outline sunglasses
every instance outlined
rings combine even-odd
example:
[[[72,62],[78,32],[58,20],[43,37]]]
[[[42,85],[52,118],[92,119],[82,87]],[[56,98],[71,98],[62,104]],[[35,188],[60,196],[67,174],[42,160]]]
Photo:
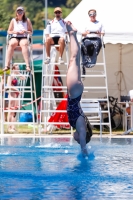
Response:
[[[90,13],[89,16],[91,17],[92,16],[96,16],[96,13]]]
[[[23,14],[23,11],[22,10],[18,10],[17,13],[19,14]]]
[[[56,11],[55,14],[60,14],[61,12],[60,11]]]

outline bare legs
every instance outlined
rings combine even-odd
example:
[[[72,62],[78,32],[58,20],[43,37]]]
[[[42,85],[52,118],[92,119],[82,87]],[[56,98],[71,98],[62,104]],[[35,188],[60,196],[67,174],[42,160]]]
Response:
[[[14,50],[18,45],[18,40],[16,38],[12,38],[9,42],[8,50],[7,53],[5,66],[8,67],[10,67],[10,62],[12,58],[14,51]]]
[[[18,100],[13,100],[10,98],[16,98],[16,97],[15,93],[13,96],[10,96],[9,105],[8,109],[10,110],[11,107],[15,107],[13,108],[16,109],[15,106],[17,106],[17,102],[16,101]],[[8,122],[16,122],[16,117],[15,114],[16,116],[15,112],[9,112],[8,115]],[[8,131],[10,132],[14,132],[15,130],[15,125],[11,123],[8,127]]]
[[[55,44],[54,43],[53,39],[51,37],[47,37],[45,45],[46,45],[46,49],[47,57],[50,57],[50,53],[51,45]],[[64,38],[60,37],[58,43],[60,45],[59,50],[59,56],[62,57],[65,45],[65,41]]]
[[[59,46],[60,44],[59,49],[59,55],[62,59],[63,51],[64,53],[65,42],[64,38],[61,37],[58,42]]]
[[[29,55],[28,44],[28,40],[26,39],[21,39],[19,43],[20,46],[22,50],[22,54],[25,61],[27,70],[29,71]]]
[[[9,44],[7,52],[6,61],[5,66],[6,66],[3,70],[3,71],[7,71],[10,67],[10,62],[12,58],[14,51],[15,47],[16,48],[19,44],[22,50],[22,54],[26,64],[26,67],[27,71],[30,71],[29,62],[29,57],[28,44],[28,40],[26,39],[21,39],[19,43],[18,39],[14,38],[12,38],[9,42]]]
[[[83,91],[83,85],[81,81],[80,68],[80,50],[76,35],[76,31],[75,29],[70,22],[67,22],[66,26],[70,37],[70,42],[71,56],[68,70],[67,75],[67,85],[68,93],[70,98],[73,99],[81,95]],[[79,116],[76,122],[76,132],[74,133],[74,137],[77,142],[80,143],[81,149],[84,155],[87,155],[88,153],[86,147],[86,125],[85,120],[83,116]]]
[[[47,37],[45,45],[46,45],[46,49],[47,57],[50,57],[50,49],[52,44],[54,44],[54,43],[51,37]]]
[[[81,81],[80,72],[80,51],[78,42],[76,36],[76,32],[74,31],[73,30],[70,25],[67,25],[67,29],[68,29],[70,38],[70,50],[71,50],[70,54],[71,56],[68,70],[67,75],[67,87],[70,98],[75,98],[82,94],[83,90],[83,85]],[[70,28],[71,31],[69,31]],[[69,27],[69,29],[68,28]]]
[[[15,88],[16,85],[14,81],[16,81],[15,79],[16,75],[19,75],[20,74],[19,67],[17,64],[14,64],[12,70],[12,75],[14,76],[8,76],[7,81],[7,86],[9,86],[9,91],[8,95],[9,100],[8,107],[9,112],[8,113],[8,122],[16,122],[16,112],[13,110],[17,110],[18,107],[19,109],[19,104],[20,100],[18,98],[21,93],[17,88]],[[15,130],[15,124],[11,123],[10,123],[8,127],[9,132],[14,132]],[[19,76],[20,80],[25,80],[25,77],[23,76]]]

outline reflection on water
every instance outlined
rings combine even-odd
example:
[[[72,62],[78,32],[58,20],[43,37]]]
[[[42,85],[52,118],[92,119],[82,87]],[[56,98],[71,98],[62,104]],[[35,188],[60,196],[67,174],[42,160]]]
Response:
[[[102,200],[111,199],[133,199],[133,178],[132,174],[133,166],[133,155],[132,153],[133,139],[103,139],[100,141],[94,137],[88,146],[89,152],[89,158],[85,159],[81,156],[79,145],[68,138],[15,138],[1,138],[0,143],[0,178],[1,176],[0,184],[0,199],[5,199],[16,200],[20,199],[27,200],[32,199],[36,200],[51,199],[72,199],[76,200],[87,199],[91,200],[98,199]]]

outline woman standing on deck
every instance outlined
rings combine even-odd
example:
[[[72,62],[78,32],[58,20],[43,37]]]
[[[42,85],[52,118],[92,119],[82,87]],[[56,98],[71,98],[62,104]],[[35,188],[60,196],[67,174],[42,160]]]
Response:
[[[83,112],[80,106],[80,102],[83,91],[83,85],[81,81],[80,62],[80,48],[77,39],[76,35],[77,31],[73,26],[71,22],[67,22],[66,25],[67,30],[70,38],[70,44],[71,56],[67,74],[67,84],[68,98],[68,102],[67,111],[70,125],[74,128],[76,128],[76,132],[74,134],[74,139],[80,144],[81,148],[81,150],[84,156],[88,155],[88,150],[87,152],[86,144],[90,141],[92,134],[91,126],[90,126],[89,122]]]

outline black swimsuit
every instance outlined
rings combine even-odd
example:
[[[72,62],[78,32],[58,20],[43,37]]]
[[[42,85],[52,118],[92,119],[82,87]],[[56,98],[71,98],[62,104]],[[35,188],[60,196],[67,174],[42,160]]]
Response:
[[[79,116],[81,116],[85,118],[86,128],[86,142],[87,144],[90,140],[92,135],[92,129],[88,119],[87,118],[84,114],[81,108],[80,106],[79,108],[79,103],[81,99],[81,94],[80,96],[76,97],[78,98],[72,99],[68,96],[67,112],[70,125],[74,128],[76,128],[76,122]]]
[[[76,128],[76,122],[78,118],[78,117],[82,115],[80,112],[81,108],[79,107],[79,103],[81,99],[81,94],[80,96],[76,97],[78,98],[72,99],[68,96],[68,102],[67,109],[68,117],[70,125],[74,128]]]

